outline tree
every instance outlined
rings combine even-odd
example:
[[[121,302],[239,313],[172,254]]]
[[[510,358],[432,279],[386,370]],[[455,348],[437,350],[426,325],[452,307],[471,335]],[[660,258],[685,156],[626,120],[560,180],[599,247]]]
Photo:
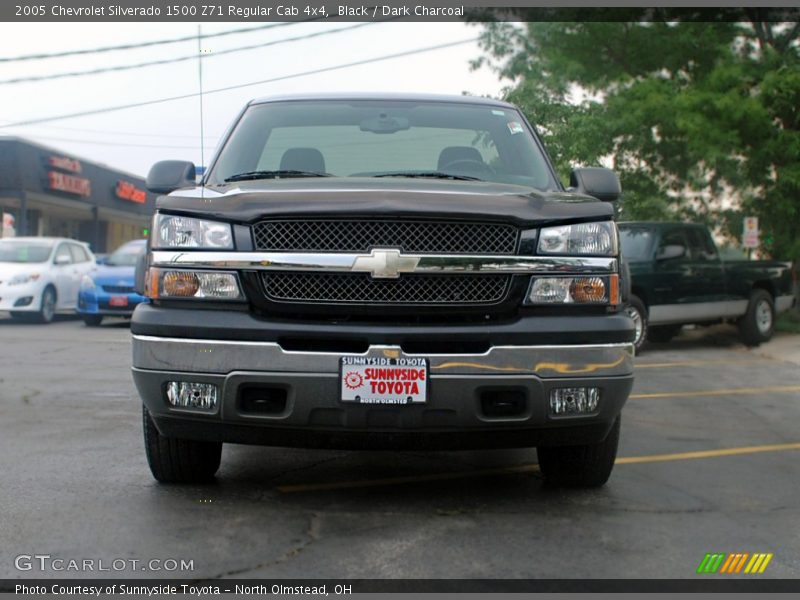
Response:
[[[740,235],[742,214],[759,215],[764,238],[772,240],[762,250],[778,257],[800,257],[800,76],[799,23],[758,21],[759,12],[750,12],[751,22],[710,21],[706,14],[693,21],[690,14],[655,13],[649,21],[484,23],[480,42],[487,54],[472,64],[490,64],[509,85],[504,93],[538,126],[562,178],[575,166],[609,161],[620,174],[624,192],[620,205],[621,217],[648,219],[687,217],[719,225],[731,235]]]

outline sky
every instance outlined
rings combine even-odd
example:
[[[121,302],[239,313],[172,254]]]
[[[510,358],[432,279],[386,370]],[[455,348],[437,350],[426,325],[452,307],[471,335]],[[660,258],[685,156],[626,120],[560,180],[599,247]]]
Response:
[[[208,163],[219,138],[249,99],[276,94],[352,91],[411,92],[500,96],[504,84],[487,67],[472,72],[468,62],[481,54],[476,42],[379,62],[204,95],[203,112],[205,158],[200,152],[200,103],[197,97],[89,116],[56,120],[36,125],[8,127],[12,123],[199,92],[198,59],[115,72],[23,83],[1,83],[10,79],[96,69],[198,55],[197,40],[166,45],[32,61],[0,62],[0,135],[20,136],[80,157],[143,176],[154,162],[165,159],[191,160],[198,165]],[[377,23],[297,41],[217,56],[215,52],[360,25],[352,22],[302,23],[203,40],[203,87],[205,91],[304,72],[476,37],[481,28],[460,23]],[[71,23],[0,23],[0,59],[35,53],[52,53],[198,35],[197,23]],[[261,27],[267,23],[204,23],[201,30],[204,35],[236,29]]]

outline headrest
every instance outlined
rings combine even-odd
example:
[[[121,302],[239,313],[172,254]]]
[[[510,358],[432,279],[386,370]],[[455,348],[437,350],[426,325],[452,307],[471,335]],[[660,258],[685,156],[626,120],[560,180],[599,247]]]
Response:
[[[291,148],[285,151],[281,159],[279,170],[292,170],[325,173],[325,162],[322,154],[317,148]]]

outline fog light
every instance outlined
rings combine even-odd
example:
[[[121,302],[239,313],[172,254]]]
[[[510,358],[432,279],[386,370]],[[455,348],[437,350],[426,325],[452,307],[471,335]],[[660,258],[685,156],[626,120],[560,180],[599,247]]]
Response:
[[[22,297],[16,300],[14,304],[14,307],[21,307],[30,305],[32,302],[33,298],[32,296],[28,296],[26,297]]]
[[[563,303],[569,301],[569,293],[570,285],[572,280],[567,278],[536,278],[532,283],[528,298],[531,303],[539,304],[554,303]]]
[[[216,385],[206,383],[169,381],[167,385],[166,393],[169,403],[177,407],[210,410],[215,409],[217,402],[217,395],[218,389]]]
[[[588,414],[593,413],[597,410],[600,396],[599,388],[591,387],[587,388],[581,387],[573,388],[555,388],[550,391],[550,410],[552,414],[557,416]]]
[[[228,273],[199,273],[200,283],[200,288],[202,297],[211,298],[234,299],[239,298],[239,286],[235,275]]]

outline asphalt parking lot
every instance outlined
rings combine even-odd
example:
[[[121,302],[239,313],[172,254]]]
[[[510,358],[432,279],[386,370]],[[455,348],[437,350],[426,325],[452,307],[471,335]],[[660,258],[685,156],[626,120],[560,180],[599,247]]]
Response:
[[[739,345],[733,329],[722,327],[686,332],[669,345],[655,346],[637,359],[635,390],[625,410],[618,463],[607,487],[591,491],[558,490],[545,487],[536,469],[536,450],[431,453],[415,452],[350,452],[226,446],[217,483],[209,486],[162,486],[151,478],[142,447],[139,402],[129,373],[130,347],[128,326],[120,322],[89,329],[80,321],[63,317],[49,326],[18,324],[0,313],[0,579],[26,577],[148,576],[205,579],[221,577],[420,578],[658,578],[724,577],[694,574],[705,553],[773,553],[765,573],[730,577],[800,578],[800,501],[800,397],[799,338],[783,336],[756,350]],[[22,554],[46,554],[67,559],[193,559],[193,571],[85,573],[17,570],[14,558]]]

